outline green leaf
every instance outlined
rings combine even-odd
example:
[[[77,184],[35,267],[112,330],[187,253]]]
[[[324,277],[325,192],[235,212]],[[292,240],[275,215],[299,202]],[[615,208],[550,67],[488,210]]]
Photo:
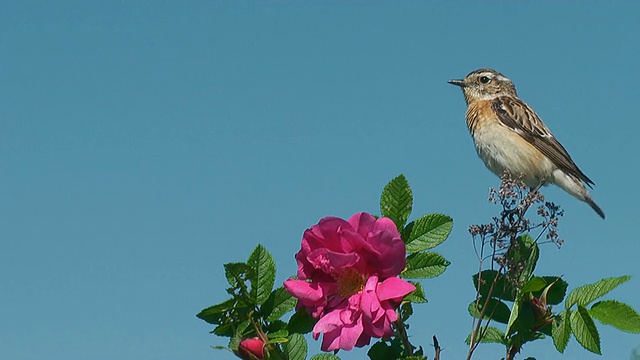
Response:
[[[480,335],[482,335],[480,343],[493,343],[506,344],[505,335],[502,331],[494,327],[487,327],[485,332]],[[468,346],[471,341],[471,335],[469,335],[465,341]]]
[[[595,300],[605,295],[616,287],[629,280],[631,276],[623,276],[619,277],[605,278],[593,284],[585,285],[574,289],[568,296],[565,302],[565,308],[570,309],[573,305],[577,304],[581,306],[586,306]]]
[[[605,300],[594,304],[589,311],[590,315],[603,324],[612,326],[623,331],[633,333],[640,333],[640,315],[630,306],[624,303],[613,300]]]
[[[272,292],[269,297],[261,307],[261,312],[267,321],[273,321],[280,318],[285,314],[294,309],[297,302],[297,299],[291,296],[283,287],[279,287]]]
[[[410,223],[403,232],[408,231],[409,233],[406,246],[407,252],[409,254],[433,248],[446,240],[452,230],[453,224],[451,217],[441,214],[428,214]]]
[[[420,283],[418,282],[410,281],[410,283],[414,285],[417,289],[404,297],[404,301],[409,301],[413,303],[424,303],[428,302],[427,298],[425,296],[424,291]]]
[[[508,306],[499,300],[494,298],[490,298],[486,306],[486,310],[484,314],[484,319],[491,317],[491,320],[501,323],[507,324],[509,320],[510,316],[510,310]],[[478,302],[474,301],[469,304],[468,309],[470,315],[476,318],[479,318],[485,305],[486,299],[487,298],[481,297]],[[476,309],[476,304],[478,305]]]
[[[510,316],[507,323],[506,334],[510,335],[513,333],[512,328],[518,317],[522,301],[520,296],[518,296],[514,302],[513,306],[511,310]]]
[[[552,325],[551,323],[547,323],[547,324],[541,327],[538,331],[546,335],[551,337],[552,335]]]
[[[241,334],[240,334],[236,332],[230,339],[228,346],[229,350],[233,351],[231,352],[235,352],[238,350],[240,342],[243,340],[244,340]]]
[[[408,219],[412,209],[413,197],[412,192],[405,177],[401,174],[389,182],[384,188],[381,196],[380,207],[382,216],[389,218],[395,223],[399,231],[402,230]]]
[[[286,328],[288,324],[281,320],[276,320],[268,323],[264,331],[269,335],[269,339],[273,339],[277,337],[288,337],[289,333]]]
[[[543,278],[534,276],[530,278],[528,282],[522,287],[521,292],[523,293],[540,291],[543,290],[547,283],[546,282]]]
[[[478,274],[473,275],[472,279],[475,289],[484,297],[488,297],[493,283],[495,282],[491,296],[497,298],[508,301],[515,301],[515,290],[510,282],[505,279],[503,275],[494,270],[485,270],[480,273],[480,277],[481,281],[478,289]]]
[[[423,252],[419,253],[415,253],[408,256],[406,264],[406,268],[400,275],[401,278],[423,279],[436,277],[443,273],[450,264],[450,262],[440,255],[433,252]]]
[[[552,325],[552,336],[553,342],[557,350],[561,353],[563,353],[567,346],[570,337],[571,331],[570,319],[571,313],[568,309],[566,311],[560,314],[555,316]]]
[[[237,303],[241,306],[252,307],[256,307],[255,299],[249,294],[248,283],[255,278],[255,272],[247,263],[229,263],[224,264],[225,276],[228,282],[231,286],[230,288],[226,289],[228,294],[232,295]]]
[[[268,333],[269,339],[268,343],[282,343],[290,341],[287,338],[289,335],[288,331],[285,329],[279,331],[271,333],[272,332]]]
[[[518,245],[517,247],[512,246],[509,250],[510,255],[516,264],[523,263],[524,267],[518,279],[518,284],[523,284],[527,283],[532,274],[535,269],[539,256],[539,250],[537,244],[533,238],[527,234],[519,236],[516,240]]]
[[[318,354],[314,355],[309,359],[312,360],[340,360],[340,358],[336,355],[332,354],[328,354],[324,353],[326,354]]]
[[[284,350],[289,360],[305,360],[307,355],[307,343],[305,339],[302,335],[298,334],[293,334],[289,336],[289,342],[284,344]]]
[[[230,323],[225,323],[213,328],[215,329],[211,332],[214,334],[218,336],[225,337],[230,337],[234,335],[235,331],[235,327]]]
[[[529,332],[533,327],[535,322],[535,318],[532,307],[529,301],[525,300],[526,296],[520,294],[517,298],[511,311],[511,315],[507,324],[507,335],[511,335],[517,332]]]
[[[252,269],[245,263],[228,263],[223,265],[225,272],[225,276],[229,284],[234,288],[239,288],[240,286],[244,285],[245,281],[248,281],[253,273]]]
[[[223,302],[204,309],[199,313],[196,316],[210,324],[218,325],[223,323],[228,318],[229,314],[234,308],[235,301],[232,298]]]
[[[300,308],[292,315],[287,326],[287,330],[291,333],[296,333],[305,334],[311,332],[317,320],[307,313],[306,309]]]
[[[578,305],[577,311],[572,312],[570,316],[571,328],[576,340],[586,349],[597,354],[601,354],[599,333],[588,311],[585,307]]]
[[[566,291],[568,287],[568,283],[559,277],[553,276],[543,276],[542,279],[544,279],[547,284],[553,284],[553,286],[548,290],[547,295],[547,305],[555,305],[559,304],[563,301]],[[543,290],[536,291],[532,294],[539,299],[542,295]]]
[[[274,259],[269,252],[262,245],[258,245],[248,259],[247,263],[254,271],[256,275],[254,279],[251,280],[251,294],[257,304],[262,304],[266,301],[270,294],[274,284],[276,271]]]
[[[411,303],[409,302],[403,302],[400,307],[401,320],[402,322],[406,322],[411,315],[413,315],[413,307]]]
[[[400,342],[395,341],[391,341],[388,345],[386,341],[380,340],[372,345],[368,351],[367,354],[370,360],[377,360],[398,359],[402,359],[402,347]]]

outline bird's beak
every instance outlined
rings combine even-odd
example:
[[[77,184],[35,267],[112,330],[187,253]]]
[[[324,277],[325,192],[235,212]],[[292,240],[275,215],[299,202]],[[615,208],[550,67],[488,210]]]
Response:
[[[456,79],[452,80],[449,80],[448,83],[454,85],[461,87],[466,87],[469,85],[462,79]]]

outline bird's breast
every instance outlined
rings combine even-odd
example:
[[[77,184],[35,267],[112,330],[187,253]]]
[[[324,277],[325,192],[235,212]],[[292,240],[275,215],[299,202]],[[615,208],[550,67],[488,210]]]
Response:
[[[538,150],[523,138],[500,121],[489,106],[470,106],[467,112],[467,123],[475,144],[478,155],[492,172],[499,176],[506,170],[514,176],[524,176],[524,182],[529,186],[535,186],[550,179],[555,166]]]

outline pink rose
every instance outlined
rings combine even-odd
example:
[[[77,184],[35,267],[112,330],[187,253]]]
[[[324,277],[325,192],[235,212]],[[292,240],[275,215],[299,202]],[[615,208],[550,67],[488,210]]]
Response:
[[[298,266],[298,279],[290,279],[283,283],[288,292],[298,299],[298,306],[305,307],[312,316],[319,319],[312,332],[315,339],[324,334],[321,349],[326,352],[341,349],[347,350],[369,344],[371,337],[381,338],[393,336],[392,323],[397,320],[396,309],[404,296],[415,290],[413,285],[397,277],[406,265],[406,248],[393,221],[387,218],[378,219],[367,213],[354,214],[348,221],[334,217],[326,217],[306,231],[303,236],[301,249],[296,255]]]

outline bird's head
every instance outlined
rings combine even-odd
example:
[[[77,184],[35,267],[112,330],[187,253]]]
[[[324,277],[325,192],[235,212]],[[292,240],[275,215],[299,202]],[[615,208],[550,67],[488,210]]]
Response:
[[[464,79],[449,80],[448,83],[461,87],[463,91],[467,104],[476,100],[490,100],[500,96],[517,96],[515,87],[511,81],[504,75],[492,69],[484,68],[469,73]]]

